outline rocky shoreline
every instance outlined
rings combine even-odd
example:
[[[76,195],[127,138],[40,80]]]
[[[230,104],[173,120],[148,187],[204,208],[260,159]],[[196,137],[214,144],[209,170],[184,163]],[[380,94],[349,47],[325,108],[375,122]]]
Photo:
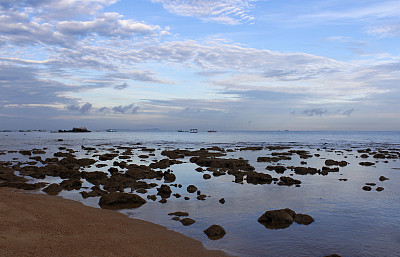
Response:
[[[312,151],[295,148],[287,145],[277,146],[241,146],[226,148],[215,146],[197,149],[174,149],[152,148],[137,144],[128,146],[118,145],[112,147],[96,146],[81,146],[79,150],[63,146],[63,140],[58,138],[59,150],[53,152],[46,148],[40,149],[22,149],[18,151],[0,151],[2,155],[19,154],[28,160],[22,161],[16,158],[0,162],[0,187],[10,187],[27,190],[41,190],[50,195],[56,195],[63,191],[78,190],[83,199],[97,197],[99,207],[113,210],[138,208],[150,201],[165,204],[172,198],[181,199],[185,201],[192,200],[206,201],[211,196],[192,184],[186,185],[174,183],[177,179],[173,169],[174,165],[189,163],[197,165],[195,172],[202,173],[205,181],[222,176],[232,176],[234,183],[240,184],[295,187],[300,187],[304,184],[299,178],[310,176],[327,176],[332,173],[343,175],[340,170],[348,165],[347,154],[359,160],[358,165],[364,167],[373,166],[379,163],[386,163],[400,159],[400,149],[347,149],[339,150],[323,148]],[[268,229],[286,229],[294,222],[304,225],[309,225],[319,218],[305,214],[298,214],[287,208],[279,210],[268,210],[257,220]],[[223,227],[210,221],[210,227],[204,227],[204,233],[212,240],[220,240],[227,233]],[[374,181],[367,181],[359,190],[370,191],[376,186],[375,191],[382,192],[385,181],[390,179],[382,175]],[[265,165],[265,169],[261,171],[244,158],[233,158],[232,154],[241,152],[260,153],[256,159],[257,165]],[[197,221],[180,209],[171,219],[181,222],[183,226],[190,226]],[[320,157],[323,152],[334,153],[342,157],[338,160]],[[54,177],[62,179],[60,183],[37,182],[47,177]],[[308,160],[318,159],[324,164],[319,167],[308,167]],[[299,159],[300,165],[285,165],[285,161]],[[225,204],[226,200],[222,196],[217,199],[220,204]],[[182,188],[186,188],[186,195],[175,191]],[[134,162],[134,158],[148,164],[146,165]],[[340,177],[339,181],[345,182],[348,178]],[[156,194],[147,193],[153,189],[156,189]],[[84,185],[90,183],[90,187]]]

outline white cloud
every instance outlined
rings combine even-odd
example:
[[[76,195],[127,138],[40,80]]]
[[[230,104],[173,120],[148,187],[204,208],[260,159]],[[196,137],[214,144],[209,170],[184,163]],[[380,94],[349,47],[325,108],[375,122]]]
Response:
[[[382,38],[387,38],[400,36],[400,24],[392,24],[394,25],[376,26],[375,26],[368,28],[367,32],[368,34]]]
[[[253,5],[250,3],[258,0],[150,0],[155,3],[161,3],[167,11],[178,15],[198,18],[204,21],[235,25],[242,23],[249,22],[255,18],[249,14],[248,14]]]

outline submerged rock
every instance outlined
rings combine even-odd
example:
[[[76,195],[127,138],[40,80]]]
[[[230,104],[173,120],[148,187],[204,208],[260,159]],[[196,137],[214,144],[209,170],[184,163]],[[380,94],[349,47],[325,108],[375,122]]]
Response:
[[[194,186],[194,185],[190,185],[187,187],[187,191],[190,193],[193,193],[197,191],[197,187]]]
[[[50,195],[56,195],[60,192],[61,192],[63,188],[62,187],[61,185],[54,183],[52,184],[51,184],[42,190],[43,191],[46,193]]]

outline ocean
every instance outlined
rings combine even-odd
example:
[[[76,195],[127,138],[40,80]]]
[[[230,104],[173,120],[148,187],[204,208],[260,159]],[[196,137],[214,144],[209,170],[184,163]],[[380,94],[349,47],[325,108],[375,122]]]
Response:
[[[133,147],[133,155],[128,159],[132,163],[149,166],[152,162],[166,158],[160,153],[165,150],[183,149],[194,151],[203,148],[219,147],[225,149],[224,155],[217,158],[236,159],[243,158],[260,173],[266,173],[278,179],[283,175],[302,181],[300,186],[283,186],[276,183],[254,184],[245,180],[235,184],[235,177],[228,174],[214,176],[212,171],[195,171],[200,167],[187,156],[179,160],[184,162],[169,167],[177,178],[173,183],[166,183],[162,180],[148,179],[146,183],[169,184],[181,184],[182,188],[171,186],[172,192],[182,197],[170,196],[165,204],[150,200],[140,208],[120,210],[130,217],[141,219],[156,223],[199,240],[209,249],[220,249],[237,256],[322,256],[336,253],[342,256],[399,256],[400,248],[400,164],[400,132],[305,132],[278,131],[274,132],[219,132],[215,133],[141,132],[98,132],[86,133],[6,132],[0,134],[0,161],[22,162],[22,167],[29,158],[14,151],[46,148],[46,153],[41,155],[43,159],[53,157],[56,152],[73,149],[77,158],[93,158],[97,160],[99,154],[117,150],[121,147]],[[259,223],[258,218],[267,211],[289,208],[298,213],[311,215],[315,220],[312,224],[306,225],[294,223],[285,229],[270,229]],[[288,168],[282,175],[265,167],[276,165],[287,167],[312,167],[320,170],[328,159],[348,162],[345,167],[340,166],[338,172],[330,172],[326,175],[316,174],[301,175]],[[80,190],[62,191],[59,196],[79,201],[89,206],[98,207],[99,196],[83,199],[79,192],[87,190],[93,185],[82,179],[84,188]],[[258,157],[272,157],[279,153],[291,151],[305,151],[309,158],[293,153],[290,160],[280,160],[276,162],[259,162]],[[210,240],[202,231],[213,224],[221,225],[226,231],[226,235],[220,240]],[[168,213],[185,210],[196,222],[188,227],[170,218]],[[92,166],[83,170],[108,172],[114,161],[123,161],[118,158],[101,162],[105,167]],[[185,189],[190,185],[194,185],[206,196],[205,200],[198,200],[195,193],[190,193]],[[30,179],[37,182],[60,183],[61,178],[48,176],[44,179]],[[147,195],[158,194],[155,187],[139,195],[146,199]],[[151,155],[143,151],[143,147],[156,149]],[[366,183],[374,183],[369,191],[362,190]],[[82,147],[95,147],[97,151],[91,152],[85,151]],[[391,158],[379,158],[372,153],[382,153]],[[360,162],[370,162],[372,166],[362,166]],[[212,179],[204,179],[203,174],[210,174]],[[220,198],[226,199],[224,205],[219,202]],[[380,181],[382,175],[390,180]],[[287,149],[275,148],[284,145]],[[369,156],[360,157],[364,152]],[[381,186],[384,191],[376,191]]]

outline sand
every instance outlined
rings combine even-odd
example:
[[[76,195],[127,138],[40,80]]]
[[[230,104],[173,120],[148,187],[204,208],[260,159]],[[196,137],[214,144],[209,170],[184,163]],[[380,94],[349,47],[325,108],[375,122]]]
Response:
[[[114,211],[88,207],[80,203],[55,196],[32,194],[8,188],[0,188],[0,256],[227,256],[223,251],[211,251],[204,248],[201,242],[156,224],[140,220],[130,218],[121,213]]]

